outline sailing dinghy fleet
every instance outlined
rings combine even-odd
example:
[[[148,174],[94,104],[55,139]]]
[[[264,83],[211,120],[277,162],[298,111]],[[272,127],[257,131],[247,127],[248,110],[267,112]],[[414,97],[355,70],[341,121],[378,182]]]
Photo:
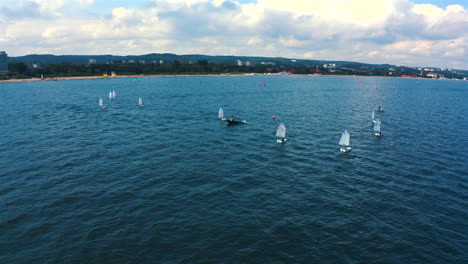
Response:
[[[350,133],[345,129],[342,133],[339,143],[340,148],[340,152],[345,153],[351,151],[352,148],[350,142]],[[237,119],[233,116],[229,119],[225,119],[224,111],[223,107],[219,107],[218,114],[218,118],[222,120],[228,122],[228,124],[243,124],[247,123],[245,120],[241,121]],[[287,141],[286,136],[286,128],[284,123],[280,123],[278,127],[275,135],[281,139],[277,139],[277,143],[281,144]],[[372,122],[374,125],[374,134],[379,137],[382,135],[381,126],[382,122],[378,119],[376,119],[375,114],[375,110],[373,110],[371,114]],[[377,111],[383,112],[382,108],[380,105]],[[273,116],[272,120],[276,120],[276,116]]]
[[[347,130],[344,130],[339,141],[340,151],[344,153],[351,151],[350,139],[350,135]],[[224,110],[223,107],[219,107],[218,114],[218,118],[223,121],[225,121],[230,125],[246,124],[248,122],[245,120],[240,120],[233,116],[229,119],[225,118]],[[281,144],[287,141],[286,136],[286,127],[284,123],[280,123],[275,134],[279,138],[276,143]],[[378,119],[375,118],[375,110],[373,110],[371,114],[372,121],[374,125],[373,129],[375,136],[380,137],[382,134],[381,126],[382,122]],[[117,97],[115,91],[110,91],[108,96],[109,100],[113,100]],[[102,98],[99,98],[99,107],[102,109],[106,109]],[[143,101],[140,96],[138,99],[138,104],[140,107],[144,107]],[[383,112],[383,109],[380,105],[377,110],[379,112]],[[275,120],[276,116],[272,119]]]
[[[109,97],[109,101],[110,100],[116,99],[117,96],[115,91],[110,91],[108,97]]]
[[[110,91],[108,95],[109,100],[115,100],[117,97],[117,93],[113,90],[114,91]],[[99,106],[101,109],[105,109],[108,107],[104,106],[103,98],[100,98],[99,101]],[[141,97],[139,97],[138,100],[138,104],[140,107],[144,107],[143,101]]]

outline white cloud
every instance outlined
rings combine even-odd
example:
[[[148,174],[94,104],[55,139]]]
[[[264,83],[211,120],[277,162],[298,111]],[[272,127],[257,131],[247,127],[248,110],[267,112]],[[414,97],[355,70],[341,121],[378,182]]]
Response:
[[[38,4],[42,10],[56,10],[64,7],[65,3],[65,0],[34,0],[34,2]]]
[[[465,60],[468,35],[468,10],[461,5],[450,5],[444,8],[429,4],[415,4],[408,0],[307,0],[260,0],[256,3],[243,3],[233,0],[154,0],[142,8],[113,7],[109,13],[102,15],[85,15],[73,11],[78,7],[93,6],[94,0],[23,0],[16,9],[0,4],[0,43],[12,56],[34,53],[83,54],[142,54],[154,52],[199,53],[214,55],[230,54],[260,56],[277,56],[303,58],[351,60],[376,63],[411,64],[418,61],[425,65],[444,66],[459,65],[468,68]],[[2,13],[10,18],[2,20]]]

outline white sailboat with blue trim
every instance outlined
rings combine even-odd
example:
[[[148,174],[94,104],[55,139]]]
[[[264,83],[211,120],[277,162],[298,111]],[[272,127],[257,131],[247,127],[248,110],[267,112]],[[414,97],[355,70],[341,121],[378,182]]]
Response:
[[[380,120],[376,120],[376,122],[374,124],[374,128],[375,136],[381,137],[380,136],[382,135],[381,126],[381,122]]]
[[[105,105],[104,107],[103,99],[101,97],[99,100],[99,107],[102,109],[106,109]]]
[[[218,118],[219,118],[224,121],[225,120],[226,120],[225,116],[224,115],[224,111],[222,107],[219,107],[218,114]]]
[[[351,150],[350,141],[350,134],[346,131],[348,130],[344,130],[344,132],[342,134],[341,138],[339,142],[339,145],[342,146],[340,149],[341,152],[349,152]]]
[[[284,124],[285,123],[281,123],[278,127],[277,129],[276,136],[281,138],[282,139],[277,139],[277,143],[281,143],[280,144],[285,142],[288,140],[285,138],[286,132],[286,128]]]

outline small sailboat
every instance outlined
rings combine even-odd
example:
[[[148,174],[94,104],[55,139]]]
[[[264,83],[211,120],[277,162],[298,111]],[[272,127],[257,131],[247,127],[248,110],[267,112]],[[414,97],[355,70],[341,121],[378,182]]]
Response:
[[[382,107],[380,106],[378,106],[377,111],[382,112],[384,111]]]
[[[277,139],[277,143],[281,143],[280,144],[285,142],[288,140],[285,138],[286,132],[286,128],[284,124],[285,123],[281,123],[278,127],[276,134],[277,137],[281,137],[281,139]]]
[[[112,92],[113,91],[110,91],[108,96],[109,100],[112,100],[113,99]]]
[[[347,152],[351,150],[350,143],[350,134],[349,134],[346,129],[342,134],[340,141],[339,140],[339,145],[342,146],[340,149],[341,152]]]
[[[99,107],[101,107],[101,109],[106,109],[105,105],[104,107],[103,99],[101,97],[99,100]]]
[[[222,107],[220,107],[218,111],[218,118],[219,118],[224,121],[226,120],[225,116],[224,115],[224,111]]]
[[[112,91],[112,99],[116,99],[116,92],[114,91]]]
[[[375,136],[380,136],[382,135],[381,128],[381,122],[380,120],[376,120],[376,122],[374,124],[374,128]]]
[[[141,97],[139,97],[138,104],[142,107],[144,107],[144,105]]]

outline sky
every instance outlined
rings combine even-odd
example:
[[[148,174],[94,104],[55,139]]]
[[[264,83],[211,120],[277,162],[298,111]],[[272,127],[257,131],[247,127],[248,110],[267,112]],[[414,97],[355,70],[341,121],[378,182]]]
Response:
[[[279,57],[298,59],[341,60],[383,64],[385,63],[406,66],[424,66],[463,69],[468,69],[468,0],[244,0],[22,0],[0,0],[0,50],[5,50],[9,56],[19,56],[31,54],[80,55],[139,55],[151,53],[164,53]]]

